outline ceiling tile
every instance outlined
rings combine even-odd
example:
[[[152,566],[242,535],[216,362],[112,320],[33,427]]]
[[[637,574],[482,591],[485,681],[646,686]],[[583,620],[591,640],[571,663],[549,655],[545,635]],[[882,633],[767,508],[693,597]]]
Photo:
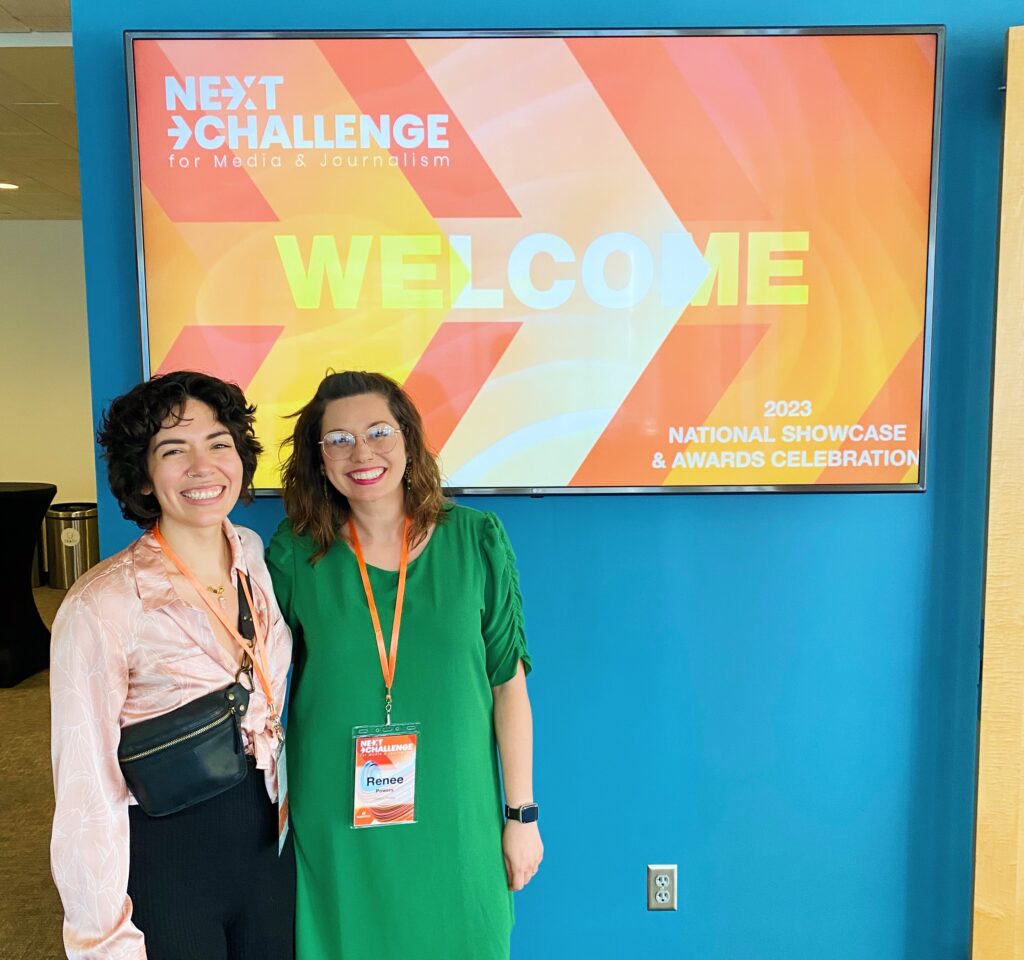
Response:
[[[73,62],[71,47],[6,47],[0,49],[0,103],[43,101],[58,102],[70,107],[74,104]]]
[[[45,217],[65,218],[76,214],[80,215],[80,204],[76,201],[60,196],[42,197],[35,199],[26,211]]]
[[[29,28],[19,20],[14,17],[0,5],[0,32],[11,33],[17,33],[28,32]]]
[[[37,205],[46,200],[46,197],[38,194],[30,197],[20,197],[21,191],[16,192],[11,192],[3,191],[3,196],[0,200],[6,208],[10,209],[16,212],[31,212]]]
[[[55,193],[41,194],[30,197],[20,197],[16,194],[0,198],[0,202],[8,209],[16,213],[30,213],[45,216],[70,213],[80,210],[80,204],[75,200]]]
[[[8,200],[15,203],[22,204],[29,201],[33,198],[44,194],[49,195],[53,193],[55,189],[42,182],[23,175],[16,174],[3,177],[4,181],[15,183],[20,188],[16,191],[0,190],[0,200]]]
[[[70,32],[71,28],[71,24],[70,17],[46,17],[26,16],[22,21],[30,30],[41,32]]]
[[[3,166],[0,162],[0,179],[8,179],[12,182],[21,183],[32,182],[77,199],[80,195],[80,180],[77,160],[35,160],[31,161],[10,161],[7,165],[7,174],[3,173]]]
[[[25,177],[32,179],[30,171],[24,169],[19,165],[0,156],[0,181],[19,183],[19,185]]]
[[[51,196],[58,195],[65,196],[69,199],[77,199],[75,195],[65,193],[61,190],[43,181],[21,173],[16,173],[9,181],[18,184],[20,189],[16,191],[0,191],[6,198],[23,204],[31,201],[40,196]]]
[[[0,47],[0,179],[20,184],[18,191],[0,191],[0,219],[81,219],[80,192],[71,49],[66,47]],[[59,0],[0,0],[0,31],[7,15],[59,18],[66,15],[67,5]]]
[[[6,157],[12,160],[51,159],[73,159],[76,155],[75,148],[47,134],[42,133],[12,134],[0,133],[0,157]]]
[[[14,16],[24,21],[32,17],[70,17],[70,0],[2,0],[1,6]]]
[[[77,132],[74,112],[61,104],[33,104],[15,103],[6,108],[8,113],[28,124],[29,128],[37,132],[40,130],[71,146],[77,146]],[[0,112],[0,132],[8,132],[3,129],[3,114]],[[12,130],[9,132],[19,132],[19,130]]]
[[[21,116],[5,107],[0,106],[0,133],[16,133],[37,132],[36,127],[26,118]]]
[[[54,99],[46,95],[30,86],[12,70],[7,69],[5,65],[6,58],[4,55],[6,51],[13,48],[0,48],[0,105],[6,105],[16,102],[28,102]]]

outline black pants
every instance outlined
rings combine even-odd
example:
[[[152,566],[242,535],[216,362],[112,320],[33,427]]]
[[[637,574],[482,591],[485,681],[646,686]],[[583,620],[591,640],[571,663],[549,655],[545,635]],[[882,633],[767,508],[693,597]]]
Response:
[[[167,817],[151,818],[135,806],[130,807],[130,871],[128,889],[133,905],[133,922],[144,934],[148,960],[294,960],[295,863],[290,835],[282,856],[277,856],[277,807],[267,796],[263,774],[251,764],[246,779],[228,792]]]

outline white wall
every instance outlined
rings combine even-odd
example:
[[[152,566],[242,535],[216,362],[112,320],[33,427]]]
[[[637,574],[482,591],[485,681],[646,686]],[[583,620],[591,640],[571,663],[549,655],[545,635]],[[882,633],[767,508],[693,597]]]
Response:
[[[32,481],[56,483],[57,501],[96,499],[81,225],[79,221],[4,221],[0,221],[0,407],[2,411],[0,481]]]

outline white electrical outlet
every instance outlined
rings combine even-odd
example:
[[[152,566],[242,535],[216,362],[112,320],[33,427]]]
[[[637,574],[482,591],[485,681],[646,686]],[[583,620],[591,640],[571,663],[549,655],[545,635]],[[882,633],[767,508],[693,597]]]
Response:
[[[649,911],[677,911],[677,868],[676,864],[668,865],[647,865],[647,906]]]

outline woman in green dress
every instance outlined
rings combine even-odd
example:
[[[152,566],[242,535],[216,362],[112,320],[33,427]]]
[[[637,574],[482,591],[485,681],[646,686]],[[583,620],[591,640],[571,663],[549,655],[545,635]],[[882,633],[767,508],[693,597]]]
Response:
[[[289,778],[298,875],[296,926],[297,960],[507,960],[513,916],[512,895],[534,876],[543,855],[532,785],[532,723],[525,677],[529,670],[515,557],[497,517],[450,503],[442,493],[438,465],[427,447],[420,415],[397,383],[378,373],[329,374],[298,416],[284,473],[285,519],[268,547],[268,563],[282,609],[295,634],[297,655],[289,722]]]

